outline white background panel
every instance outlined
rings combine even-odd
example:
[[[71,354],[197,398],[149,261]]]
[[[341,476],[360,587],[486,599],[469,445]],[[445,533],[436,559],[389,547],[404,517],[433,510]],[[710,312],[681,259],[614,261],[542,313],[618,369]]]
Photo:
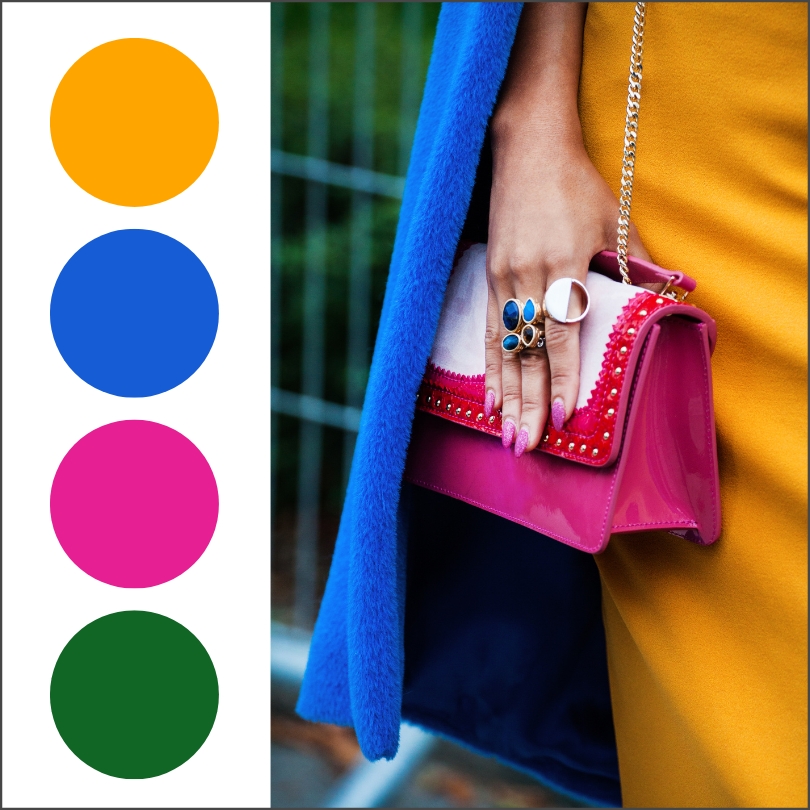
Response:
[[[270,223],[270,16],[268,3],[16,3],[3,6],[3,437],[3,770],[2,805],[17,807],[268,807],[270,797],[270,596],[269,591]],[[98,582],[79,570],[61,550],[50,523],[49,496],[53,476],[63,456],[78,439],[98,426],[122,419],[149,419],[179,430],[202,450],[216,475],[220,499],[219,525],[206,552],[190,570],[171,582],[149,589],[121,589]],[[62,648],[77,631],[98,617],[128,608],[159,612],[183,624],[202,641],[215,663],[220,689],[219,711],[210,737],[194,757],[171,773],[149,780],[123,780],[101,774],[78,760],[60,739],[49,708],[50,676]],[[151,228],[179,240],[201,259],[214,280],[221,310],[217,338],[206,361],[190,379],[170,392],[146,399],[122,399],[99,392],[74,375],[56,350],[49,324],[50,295],[60,270],[77,249],[101,234],[124,228]],[[211,162],[196,183],[173,200],[145,208],[123,208],[99,201],[80,189],[65,173],[54,154],[49,131],[50,106],[59,80],[78,57],[106,41],[139,36],[166,42],[190,57],[206,75],[216,95],[220,119],[219,139]]]

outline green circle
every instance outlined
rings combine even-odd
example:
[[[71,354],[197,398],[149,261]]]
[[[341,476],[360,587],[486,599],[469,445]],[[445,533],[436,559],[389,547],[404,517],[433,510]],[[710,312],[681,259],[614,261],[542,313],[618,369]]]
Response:
[[[115,777],[132,779],[149,778],[169,772],[184,763],[201,747],[213,727],[219,700],[218,679],[211,659],[200,641],[182,625],[162,615],[143,611],[124,611],[103,616],[82,628],[67,644],[57,660],[51,680],[50,699],[54,722],[64,742],[79,759],[98,771]]]

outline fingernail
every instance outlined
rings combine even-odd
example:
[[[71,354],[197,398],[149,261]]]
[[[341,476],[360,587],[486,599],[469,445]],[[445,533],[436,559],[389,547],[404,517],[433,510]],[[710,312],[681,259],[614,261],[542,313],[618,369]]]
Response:
[[[488,419],[491,415],[492,411],[494,407],[495,397],[494,391],[490,389],[487,392],[484,405],[484,414]]]
[[[504,448],[508,448],[511,445],[514,438],[516,428],[514,423],[510,420],[504,420],[502,428],[502,444]]]
[[[529,440],[529,436],[528,431],[524,428],[522,428],[518,436],[515,446],[514,454],[516,458],[519,458],[525,450]]]
[[[559,431],[562,430],[565,420],[565,406],[562,398],[557,397],[554,401],[551,408],[552,422],[555,429]]]

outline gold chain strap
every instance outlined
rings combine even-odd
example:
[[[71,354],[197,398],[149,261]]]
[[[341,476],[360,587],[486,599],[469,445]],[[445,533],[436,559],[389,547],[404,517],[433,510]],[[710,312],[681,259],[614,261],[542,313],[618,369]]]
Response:
[[[642,59],[643,37],[646,12],[646,2],[637,2],[635,6],[626,116],[619,215],[618,222],[618,260],[622,277],[624,283],[631,284],[627,262],[627,254],[637,137],[642,73]]]

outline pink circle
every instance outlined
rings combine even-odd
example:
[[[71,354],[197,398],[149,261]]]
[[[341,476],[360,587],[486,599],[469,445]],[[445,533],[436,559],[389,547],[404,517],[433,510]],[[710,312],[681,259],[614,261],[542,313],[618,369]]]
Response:
[[[79,568],[96,579],[115,586],[130,588],[150,587],[169,581],[186,571],[202,554],[211,540],[218,518],[218,493],[215,478],[204,456],[192,442],[175,430],[151,421],[127,420],[104,425],[83,437],[69,450],[58,468],[52,485],[50,505],[53,528],[64,551]]]

